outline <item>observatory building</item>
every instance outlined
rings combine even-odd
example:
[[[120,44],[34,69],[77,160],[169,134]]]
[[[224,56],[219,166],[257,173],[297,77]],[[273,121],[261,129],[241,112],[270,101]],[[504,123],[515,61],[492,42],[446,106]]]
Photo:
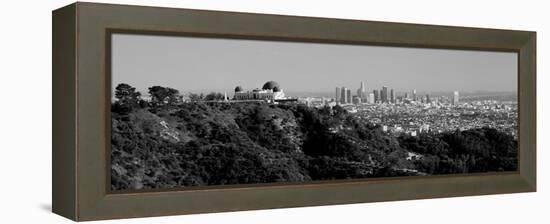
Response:
[[[240,86],[235,87],[235,91],[233,99],[236,100],[265,100],[267,101],[282,100],[286,99],[285,95],[282,89],[277,82],[273,81],[268,81],[263,85],[261,89],[257,88],[251,91],[246,91]]]

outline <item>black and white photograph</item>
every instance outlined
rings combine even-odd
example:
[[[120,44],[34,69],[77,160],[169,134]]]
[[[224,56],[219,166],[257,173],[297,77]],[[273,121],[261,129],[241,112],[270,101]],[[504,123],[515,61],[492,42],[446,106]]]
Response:
[[[518,170],[518,54],[513,52],[323,43],[115,33],[111,37],[111,118],[110,187],[112,191],[122,190],[161,189],[244,184],[287,183],[415,176],[480,174],[494,172],[513,172]]]

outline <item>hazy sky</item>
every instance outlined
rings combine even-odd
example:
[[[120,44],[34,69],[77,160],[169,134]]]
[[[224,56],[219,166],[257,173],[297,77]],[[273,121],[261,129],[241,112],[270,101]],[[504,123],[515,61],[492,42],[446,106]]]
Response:
[[[400,92],[415,89],[420,92],[451,91],[456,90],[464,92],[477,91],[516,91],[517,81],[517,53],[453,50],[347,45],[225,39],[176,37],[144,35],[115,34],[113,38],[112,67],[113,87],[122,82],[129,84],[144,92],[149,86],[158,85],[172,87],[184,92],[211,91],[232,92],[235,86],[240,85],[246,90],[260,87],[268,80],[276,80],[286,92],[333,92],[336,87],[346,86],[354,91],[360,86],[360,81],[364,81],[368,90],[379,89],[385,85]]]

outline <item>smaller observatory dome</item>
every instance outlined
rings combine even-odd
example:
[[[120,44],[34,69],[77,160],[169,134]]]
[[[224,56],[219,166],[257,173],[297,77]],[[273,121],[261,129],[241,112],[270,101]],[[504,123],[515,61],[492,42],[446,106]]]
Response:
[[[278,83],[274,81],[269,81],[265,83],[262,88],[264,90],[274,90],[272,89],[276,88],[280,89],[280,87]]]
[[[272,89],[274,93],[275,92],[280,92],[281,91],[279,87],[277,86],[276,86]]]
[[[236,86],[234,90],[235,92],[239,92],[243,91],[243,88],[241,86],[237,86],[237,88]]]

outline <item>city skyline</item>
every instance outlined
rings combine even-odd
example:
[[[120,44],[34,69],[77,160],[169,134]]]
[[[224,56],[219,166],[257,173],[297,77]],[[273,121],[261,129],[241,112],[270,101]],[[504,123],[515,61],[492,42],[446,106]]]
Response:
[[[128,83],[146,94],[147,86],[160,85],[175,88],[183,92],[231,92],[235,85],[239,85],[246,89],[253,89],[266,80],[276,80],[284,86],[287,92],[316,92],[333,93],[335,86],[351,88],[354,95],[360,80],[365,82],[365,89],[369,92],[382,86],[391,86],[397,94],[415,89],[419,92],[450,92],[454,91],[467,92],[487,91],[492,92],[516,92],[517,82],[517,54],[513,53],[476,51],[345,45],[244,40],[238,40],[115,34],[113,38],[113,55],[112,68],[113,87],[118,83]],[[471,82],[475,78],[476,82]]]
[[[441,96],[446,97],[440,94],[438,96],[437,94],[431,95],[430,93],[426,93],[418,94],[417,90],[413,89],[409,92],[396,93],[393,88],[384,85],[381,89],[373,89],[372,93],[368,93],[368,91],[365,87],[365,82],[360,80],[360,86],[357,90],[355,95],[348,94],[352,91],[346,87],[335,87],[335,94],[333,98],[334,102],[340,104],[348,104],[352,103],[354,104],[367,103],[371,104],[378,103],[396,103],[403,100],[414,101],[418,101],[430,103],[432,98],[436,97],[437,100]],[[452,104],[454,105],[459,103],[459,91],[454,90],[456,91],[452,91]]]

